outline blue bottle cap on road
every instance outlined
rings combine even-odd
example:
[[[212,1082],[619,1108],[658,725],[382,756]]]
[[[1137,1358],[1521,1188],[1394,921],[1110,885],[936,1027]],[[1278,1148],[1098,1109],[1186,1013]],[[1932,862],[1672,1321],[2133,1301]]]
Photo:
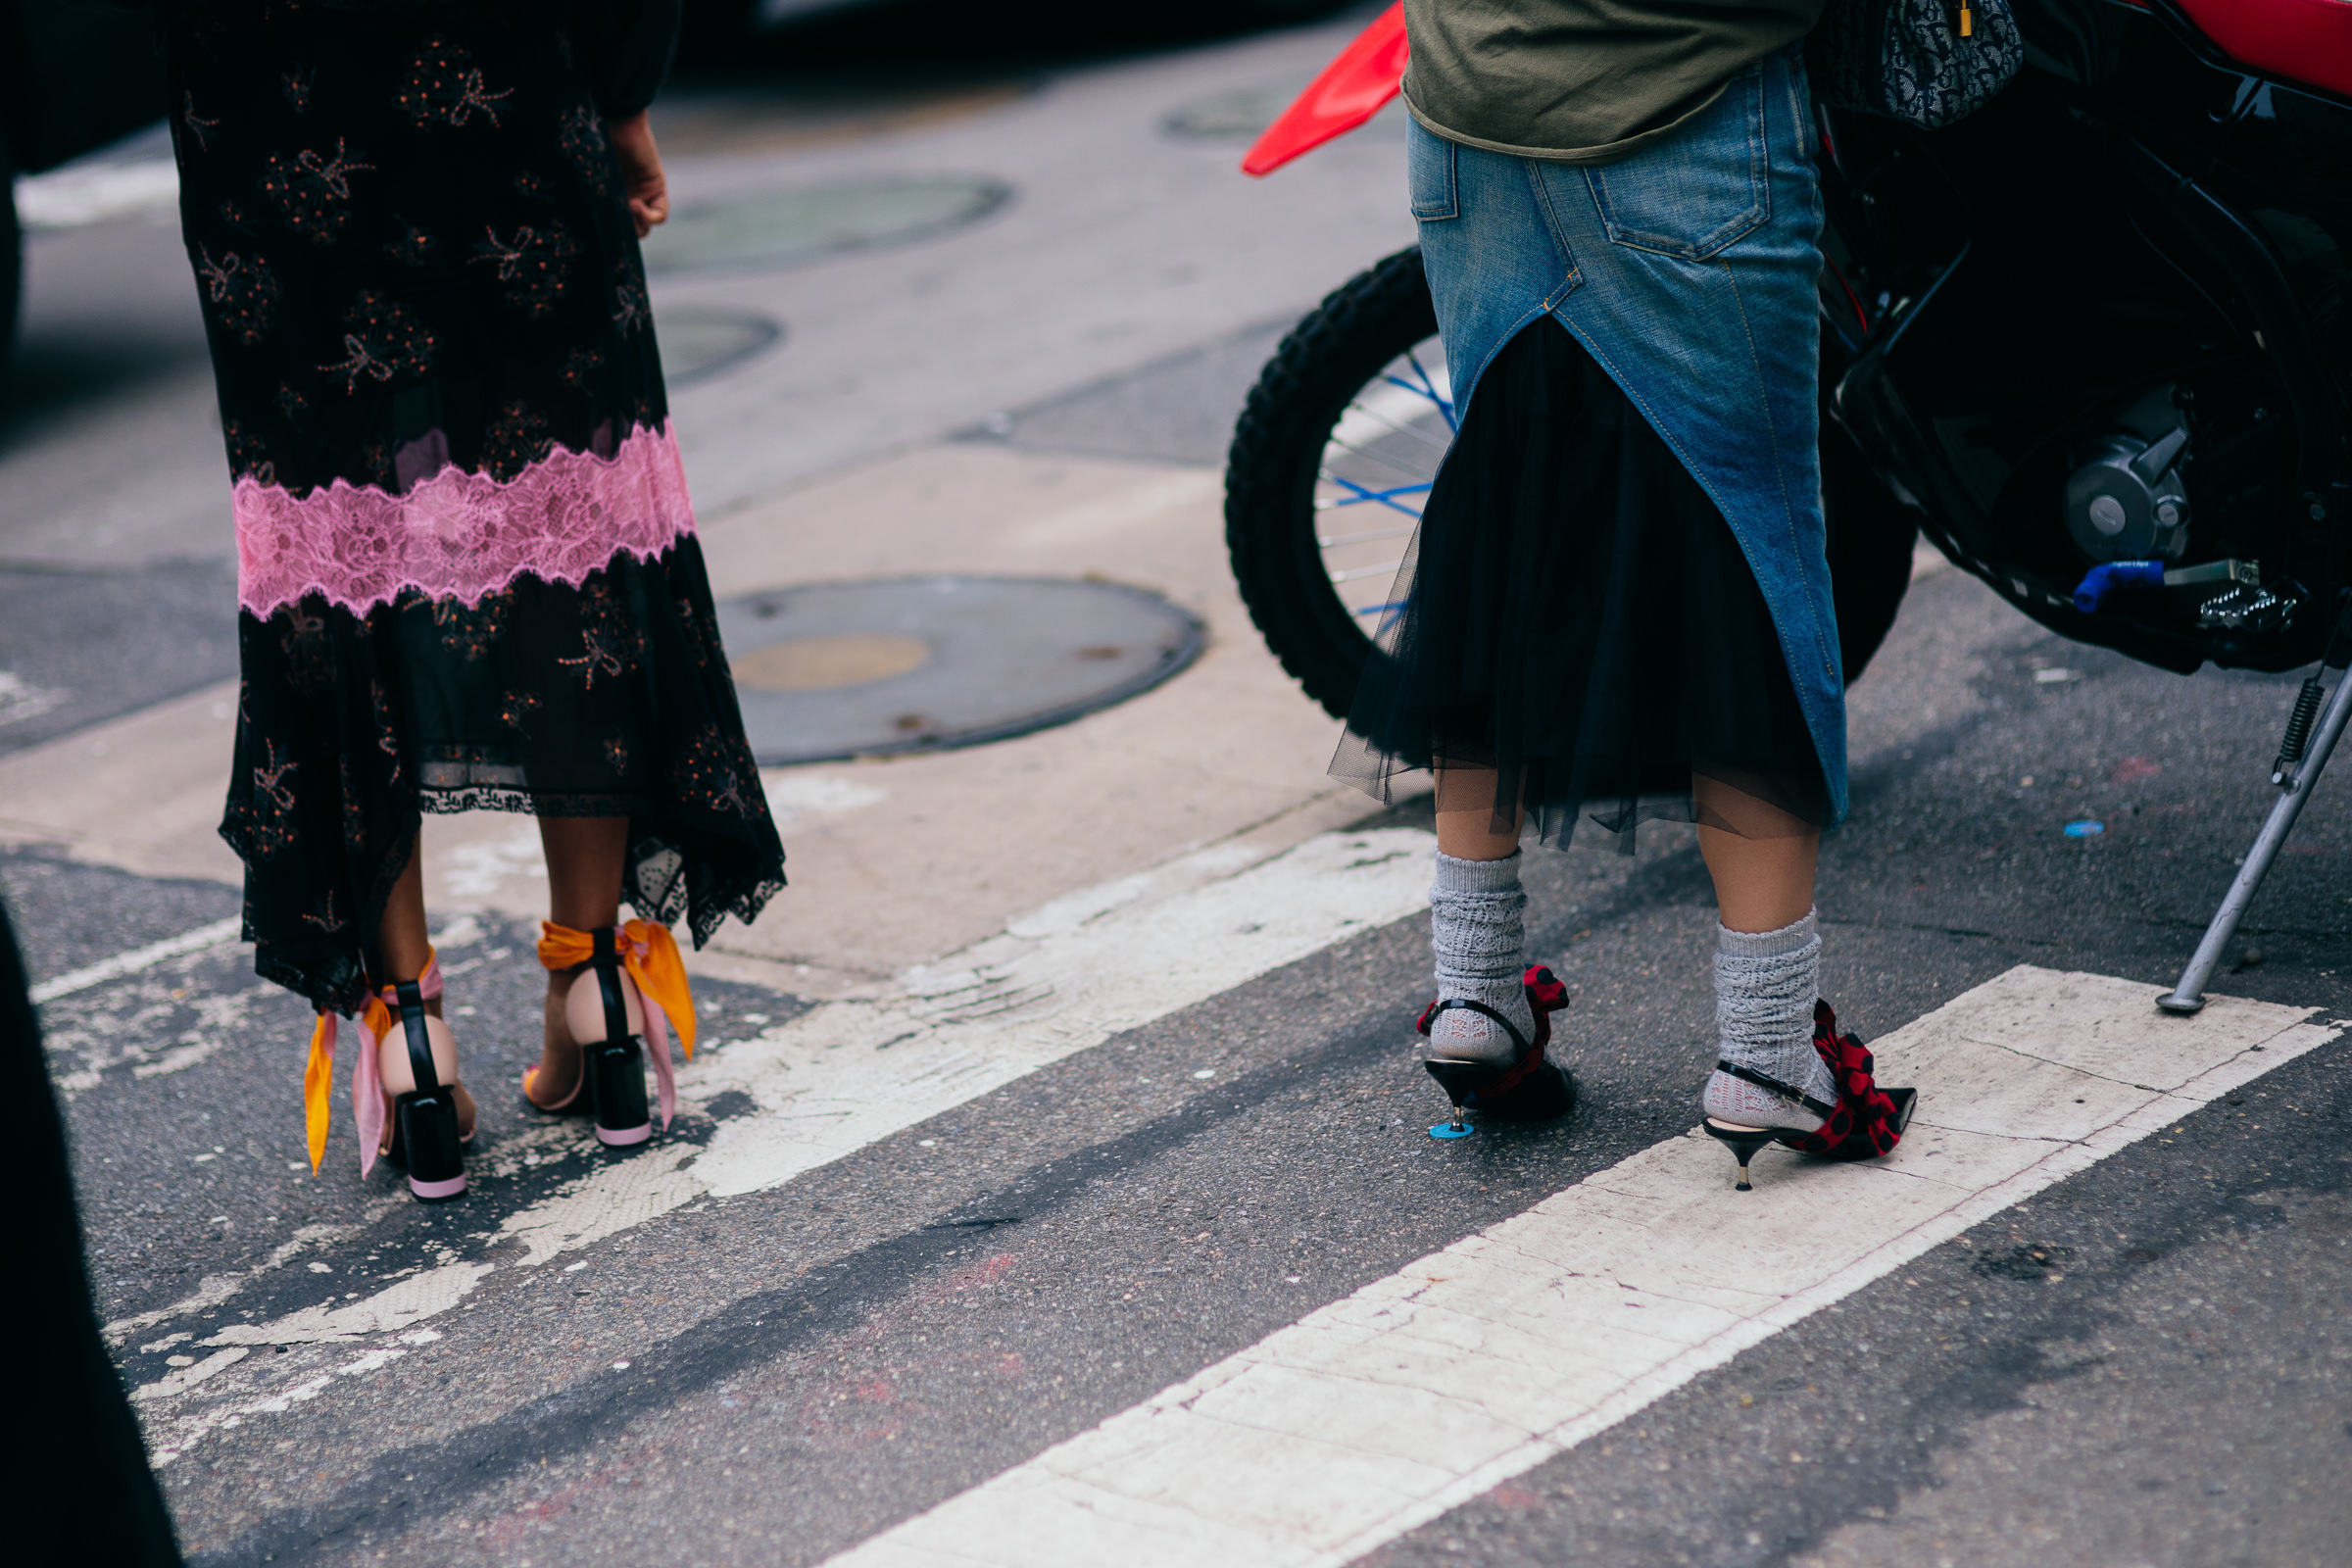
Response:
[[[1474,1129],[1464,1121],[1432,1125],[1428,1133],[1433,1139],[1449,1141],[1469,1136]]]
[[[2095,819],[2084,819],[2067,823],[2063,829],[2063,833],[2070,838],[2087,838],[2101,835],[2106,831],[2104,823]]]

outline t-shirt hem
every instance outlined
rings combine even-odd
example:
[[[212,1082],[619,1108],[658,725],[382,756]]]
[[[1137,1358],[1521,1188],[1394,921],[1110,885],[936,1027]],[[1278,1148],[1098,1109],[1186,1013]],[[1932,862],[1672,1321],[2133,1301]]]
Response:
[[[1408,77],[1401,91],[1409,116],[1431,133],[1459,144],[1500,154],[1574,165],[1600,165],[1620,160],[1671,136],[1715,102],[1729,84],[1729,77],[1668,123],[1615,141],[1583,148],[1550,148],[1518,144],[1476,136],[1438,122],[1414,103]]]

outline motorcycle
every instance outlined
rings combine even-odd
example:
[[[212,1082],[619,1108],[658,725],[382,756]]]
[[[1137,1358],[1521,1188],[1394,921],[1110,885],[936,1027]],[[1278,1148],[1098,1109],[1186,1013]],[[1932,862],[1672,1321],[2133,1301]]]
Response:
[[[2352,7],[2327,0],[2013,0],[2028,63],[2002,94],[1971,117],[1934,131],[1828,106],[1815,107],[1822,194],[1822,472],[1835,601],[1849,683],[1884,641],[1908,584],[1918,536],[2050,631],[2186,675],[2206,663],[2277,673],[2318,664],[2300,689],[2270,775],[2278,799],[2163,1009],[2190,1014],[2351,715],[2352,664],[2352,465],[2343,403],[2352,367]],[[1244,600],[1272,652],[1311,697],[1344,717],[1364,664],[1402,607],[1387,597],[1458,416],[1417,249],[1393,255],[1333,292],[1285,338],[1246,403],[1228,458],[1228,551]],[[1408,47],[1399,5],[1376,20],[1261,137],[1242,166],[1259,175],[1370,119],[1398,89]]]

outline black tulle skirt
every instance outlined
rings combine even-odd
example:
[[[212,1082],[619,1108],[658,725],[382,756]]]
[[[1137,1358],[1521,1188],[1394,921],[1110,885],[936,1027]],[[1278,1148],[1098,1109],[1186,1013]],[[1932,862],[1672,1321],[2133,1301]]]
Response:
[[[1491,799],[1497,831],[1507,831],[1519,807],[1539,840],[1565,846],[1585,820],[1630,852],[1642,819],[1698,821],[1755,838],[1814,832],[1830,816],[1822,769],[1756,578],[1718,509],[1603,369],[1548,317],[1520,331],[1486,369],[1434,485],[1391,600],[1405,607],[1365,670],[1332,772],[1387,800],[1397,774],[1442,768],[1445,809]]]

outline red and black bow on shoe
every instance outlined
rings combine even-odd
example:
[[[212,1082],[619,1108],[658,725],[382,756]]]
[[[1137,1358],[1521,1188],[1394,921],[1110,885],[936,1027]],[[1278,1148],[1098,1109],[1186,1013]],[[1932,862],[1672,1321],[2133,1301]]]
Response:
[[[1838,1102],[1821,1127],[1812,1132],[1783,1134],[1777,1141],[1801,1152],[1831,1159],[1849,1160],[1877,1157],[1891,1152],[1902,1137],[1917,1102],[1914,1088],[1881,1089],[1875,1084],[1873,1055],[1857,1036],[1838,1034],[1835,1012],[1826,1001],[1816,1000],[1813,1046],[1837,1082]]]
[[[1545,965],[1527,968],[1522,982],[1535,1021],[1535,1038],[1531,1044],[1510,1021],[1496,1010],[1470,999],[1434,1000],[1416,1021],[1416,1031],[1427,1037],[1440,1014],[1457,1008],[1475,1011],[1493,1020],[1509,1035],[1519,1051],[1508,1064],[1425,1058],[1424,1066],[1460,1112],[1475,1110],[1490,1119],[1548,1119],[1566,1114],[1574,1106],[1575,1087],[1571,1074],[1544,1056],[1551,1032],[1550,1014],[1568,1005],[1568,991]]]

